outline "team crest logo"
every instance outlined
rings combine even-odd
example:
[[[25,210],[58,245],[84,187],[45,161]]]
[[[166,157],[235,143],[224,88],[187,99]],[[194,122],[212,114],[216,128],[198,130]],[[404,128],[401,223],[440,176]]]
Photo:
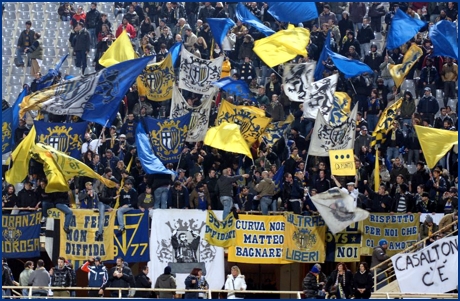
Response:
[[[297,248],[303,251],[307,251],[315,245],[317,241],[317,237],[313,234],[311,230],[307,229],[297,229],[294,233],[292,238]]]
[[[3,122],[2,125],[2,152],[4,152],[10,145],[10,143],[9,142],[12,136],[11,124],[7,122]]]
[[[169,239],[162,239],[158,244],[158,248],[156,251],[156,257],[161,263],[170,265],[174,273],[190,273],[191,269],[198,267],[202,269],[204,273],[206,273],[205,264],[211,262],[215,259],[217,251],[215,247],[206,242],[200,235],[206,224],[205,222],[199,222],[193,219],[180,219],[169,221],[166,224],[170,230],[171,235]]]
[[[192,84],[202,85],[208,80],[209,76],[209,69],[207,65],[203,62],[198,61],[194,61],[191,65],[189,71],[189,73]]]
[[[65,153],[69,155],[71,150],[75,149],[79,149],[81,147],[82,143],[81,137],[77,134],[73,134],[69,133],[74,129],[72,127],[60,126],[55,126],[53,129],[49,127],[47,128],[48,134],[42,134],[37,137],[40,143],[48,144],[55,149]]]
[[[2,231],[4,232],[2,233],[4,241],[7,241],[11,243],[17,242],[22,235],[22,231],[18,230],[20,229],[12,228],[8,228]]]
[[[220,78],[221,68],[223,60],[223,57],[216,59],[212,61],[199,58],[183,50],[181,58],[179,88],[183,88],[195,93],[205,94],[209,95],[213,91],[211,83],[219,79]]]
[[[157,131],[151,131],[152,144],[158,148],[161,153],[167,156],[178,153],[181,146],[182,138],[188,130],[188,126],[186,125],[180,126],[181,120],[168,120],[163,123],[157,123],[161,128]]]
[[[325,148],[325,150],[346,148],[351,138],[350,132],[355,131],[356,126],[353,122],[349,122],[336,126],[321,125],[318,131],[318,137],[323,141],[327,142],[321,146]]]

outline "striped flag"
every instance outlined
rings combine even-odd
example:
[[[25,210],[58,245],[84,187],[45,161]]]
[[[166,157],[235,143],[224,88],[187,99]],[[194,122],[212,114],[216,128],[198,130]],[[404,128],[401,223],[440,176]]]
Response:
[[[403,100],[403,98],[401,98],[389,107],[387,107],[381,116],[377,125],[372,134],[372,140],[370,144],[371,147],[382,144],[386,141],[386,137],[388,133],[392,128],[392,122],[396,120],[397,112],[400,108]]]

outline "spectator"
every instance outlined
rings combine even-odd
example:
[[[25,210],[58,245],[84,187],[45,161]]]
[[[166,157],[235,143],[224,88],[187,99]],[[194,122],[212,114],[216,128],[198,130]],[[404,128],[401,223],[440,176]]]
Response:
[[[199,268],[194,268],[191,272],[187,277],[184,282],[185,284],[185,289],[191,289],[195,290],[199,289],[198,284],[198,272],[202,270]],[[199,293],[197,292],[187,292],[187,290],[184,294],[184,299],[198,299],[198,297]]]
[[[410,213],[414,212],[415,208],[415,202],[413,196],[409,193],[407,184],[403,183],[403,184],[399,185],[399,193],[396,193],[392,203],[391,206],[390,212],[401,213]]]
[[[118,38],[125,29],[128,35],[132,42],[136,37],[136,32],[137,32],[135,28],[132,24],[131,25],[126,17],[123,17],[122,22],[123,23],[119,25],[116,31],[116,38]]]
[[[101,15],[99,11],[97,9],[97,3],[92,1],[90,9],[86,14],[86,27],[90,37],[90,48],[94,49],[96,48],[97,38],[97,26],[101,19]]]
[[[124,214],[134,209],[137,209],[138,195],[136,191],[133,187],[133,183],[131,180],[127,180],[124,182],[124,186],[120,193],[119,202],[119,207],[117,210],[117,218],[119,227],[118,231],[121,232],[125,231]]]
[[[447,189],[447,184],[445,180],[441,175],[441,169],[437,166],[433,171],[431,176],[429,180],[427,182],[425,186],[426,186],[426,190],[429,194],[429,199],[434,200],[439,207],[437,211],[439,213],[443,213],[444,209],[442,197],[444,193]]]
[[[275,73],[271,73],[269,82],[265,84],[265,95],[269,98],[267,99],[272,99],[273,94],[280,95],[281,93],[281,85],[278,80],[277,75],[276,77]]]
[[[458,210],[458,189],[455,187],[450,187],[449,191],[447,191],[443,194],[443,198],[444,212],[445,215],[452,213],[454,210]],[[438,206],[441,207],[443,206]]]
[[[439,230],[439,227],[433,221],[433,220],[432,216],[427,214],[425,218],[425,221],[421,224],[420,229],[420,239],[422,240],[426,238],[428,238],[428,240],[426,240],[426,246],[428,246],[429,245],[435,241],[435,237],[432,235]]]
[[[325,290],[329,293],[330,298],[334,296],[338,299],[349,299],[353,292],[353,275],[351,271],[347,269],[345,263],[338,263],[336,268],[331,274],[326,284]]]
[[[34,272],[34,265],[32,261],[26,261],[24,265],[24,269],[21,273],[19,277],[19,285],[22,286],[28,286],[29,284],[30,275]],[[23,288],[22,291],[22,295],[24,296],[28,296],[29,294],[29,289],[25,288]]]
[[[179,181],[175,181],[173,186],[169,190],[168,188],[167,197],[167,208],[181,209],[188,208],[189,208],[190,203],[189,198],[189,192],[187,188]],[[162,209],[166,209],[166,206],[163,208],[163,205],[161,208]],[[159,208],[159,207],[154,206],[156,207],[154,208]]]
[[[114,2],[114,7],[113,12],[116,19],[119,14],[121,14],[122,16],[126,13],[126,9],[124,7],[124,3],[122,2]]]
[[[10,184],[8,184],[5,189],[2,193],[2,208],[12,208],[16,206],[17,206],[18,198],[15,193],[15,189],[14,185]],[[10,214],[13,212],[10,210],[2,210],[2,214]]]
[[[29,277],[28,284],[29,286],[38,287],[43,287],[41,288],[32,290],[32,296],[43,297],[47,297],[48,295],[48,289],[44,289],[49,286],[51,281],[51,277],[47,270],[46,270],[44,266],[44,262],[41,258],[37,262],[37,268],[33,271],[32,272]]]
[[[24,209],[28,209],[26,210],[22,210],[18,213],[23,214],[27,214],[31,213],[30,210],[38,210],[40,205],[37,200],[36,194],[32,188],[32,184],[29,179],[26,179],[24,183],[24,188],[20,191],[19,191],[16,204],[18,208]]]
[[[379,265],[384,262],[390,258],[387,254],[386,256],[386,251],[388,247],[388,241],[384,239],[382,239],[378,242],[378,246],[374,247],[372,255],[371,265],[371,269],[376,267],[377,266],[375,273],[377,274],[377,289],[378,289],[382,288],[385,284],[381,283],[386,277],[386,272],[383,272],[388,268],[388,264]]]
[[[74,8],[67,2],[63,3],[58,9],[58,15],[60,16],[60,20],[65,22],[66,21],[70,21],[75,12]]]
[[[453,124],[453,120],[447,115],[447,109],[444,107],[440,109],[440,114],[439,116],[435,118],[433,127],[439,129],[444,129],[444,122],[449,121]]]
[[[339,22],[338,20],[338,25],[340,32],[340,37],[343,38],[341,37],[345,38],[348,30],[352,31],[354,30],[354,26],[352,21],[349,19],[349,15],[348,11],[343,11],[342,14],[342,18]],[[342,39],[338,40],[339,46],[342,46]]]
[[[58,257],[58,264],[53,268],[51,268],[49,273],[51,277],[51,287],[58,288],[64,288],[72,286],[73,281],[72,276],[71,269],[65,265],[65,257]],[[63,289],[53,289],[53,297],[70,297],[70,291]]]
[[[370,299],[371,294],[371,290],[373,286],[373,278],[369,270],[367,262],[361,262],[359,265],[359,270],[355,273],[353,278],[354,296],[357,299]]]
[[[153,214],[154,202],[154,195],[153,197],[151,186],[147,185],[149,186],[146,186],[146,190],[145,193],[140,194],[138,200],[138,206],[139,208],[143,213],[146,209],[148,212],[150,217],[152,218]]]
[[[108,273],[107,269],[103,264],[100,256],[96,256],[85,262],[84,266],[81,266],[81,270],[88,273],[88,287],[93,288],[99,288],[99,290],[88,290],[88,297],[103,297],[105,288],[106,288],[108,281]]]
[[[216,191],[220,198],[220,202],[221,202],[224,208],[223,217],[223,221],[230,212],[233,205],[233,190],[232,183],[243,178],[249,178],[248,174],[239,175],[231,176],[231,168],[225,168],[222,172],[222,176],[217,180]]]
[[[192,191],[189,198],[190,200],[190,208],[193,209],[207,210],[211,210],[211,199],[208,191],[204,184],[201,182],[196,185],[196,186]]]
[[[41,36],[41,34],[37,32],[34,35],[34,40],[30,47],[26,47],[24,52],[28,54],[29,59],[30,63],[30,71],[31,76],[35,76],[38,73],[40,73],[40,66],[43,60],[43,49],[40,41],[39,40]]]
[[[87,56],[89,52],[90,48],[90,36],[88,32],[84,27],[84,25],[82,22],[78,22],[74,30],[76,33],[71,43],[74,51],[76,55],[76,59],[75,63],[77,68],[81,68],[81,75],[84,75],[87,65]]]
[[[24,62],[22,56],[25,52],[25,49],[31,47],[33,42],[34,42],[34,37],[35,33],[32,29],[31,31],[32,22],[27,20],[25,24],[26,28],[26,29],[21,32],[18,39],[16,52],[15,57],[15,63],[16,67],[24,67]],[[27,66],[28,66],[32,65],[28,61]]]
[[[353,22],[354,26],[354,32],[358,32],[361,27],[362,27],[362,23],[361,23],[363,19],[366,14],[367,10],[366,6],[364,2],[350,2],[349,4],[350,20]]]
[[[375,2],[370,5],[368,14],[371,19],[370,22],[373,31],[380,34],[381,30],[382,20],[382,16],[385,16],[386,12],[382,2]]]
[[[338,21],[336,16],[335,13],[330,11],[330,6],[329,4],[325,4],[323,7],[323,12],[320,14],[319,19],[319,24],[321,28],[322,26],[322,25],[329,22],[329,20],[331,20],[335,23],[333,24],[337,24]]]
[[[367,18],[363,18],[362,25],[362,27],[358,30],[357,39],[360,44],[361,56],[363,59],[370,51],[370,44],[371,40],[375,39],[374,31],[373,30],[370,26],[369,18],[365,17]]]
[[[128,288],[134,287],[135,283],[134,282],[134,278],[131,269],[127,265],[126,266],[122,257],[118,257],[116,260],[116,265],[109,270],[108,275],[108,286],[114,288],[124,288],[126,289],[121,291],[122,298],[128,297]],[[114,290],[111,293],[111,297],[118,297],[120,291]]]
[[[144,266],[141,271],[135,278],[135,287],[137,288],[150,289],[152,285],[150,278],[148,276],[149,270],[148,266]],[[136,290],[136,292],[134,296],[134,298],[150,298],[152,293],[153,292],[147,291],[140,291]]]
[[[186,39],[185,40],[184,45],[186,49],[190,52],[194,52],[195,50],[194,46],[197,42],[197,37],[192,31],[190,27],[187,27],[185,30],[185,35],[182,37]]]
[[[279,102],[277,94],[272,94],[271,103],[266,107],[266,111],[271,117],[273,122],[284,121],[286,118],[284,113],[284,109],[282,104]]]
[[[318,283],[317,279],[320,272],[318,268],[314,265],[310,271],[308,272],[303,281],[303,289],[305,296],[306,299],[316,299],[317,296],[319,291],[318,290]]]
[[[386,148],[387,152],[387,156],[386,157],[389,162],[393,159],[400,157],[400,148],[404,146],[405,142],[403,133],[399,127],[399,122],[397,121],[393,121],[393,126],[387,136],[388,136],[385,143]]]
[[[429,193],[427,192],[423,192],[421,195],[421,202],[419,202],[416,206],[416,212],[421,213],[431,213],[435,214],[436,212],[436,203],[432,200],[430,200]]]
[[[238,291],[243,291],[247,289],[246,281],[245,280],[245,276],[241,274],[241,272],[238,266],[233,266],[231,269],[231,274],[227,276],[227,278],[224,287],[225,290],[229,290],[233,291],[228,293],[227,299],[240,299],[242,298],[237,295],[239,295]]]
[[[266,171],[262,171],[262,180],[255,186],[255,190],[258,194],[257,197],[260,201],[261,210],[263,215],[268,215],[268,210],[271,209],[271,211],[275,212],[277,208],[276,200],[273,199],[275,188],[275,184],[271,178],[269,178],[269,173]]]
[[[102,35],[100,35],[103,30],[103,26],[105,25],[106,27],[107,33],[112,33],[112,25],[110,21],[109,22],[108,17],[106,13],[102,13],[100,14],[100,18],[98,21],[96,25],[96,32],[95,32],[97,39],[98,43],[99,42],[107,35],[100,36]]]
[[[85,189],[81,190],[78,195],[78,196],[80,203],[80,209],[94,209],[98,207],[98,205],[99,201],[97,193],[93,190],[93,183],[91,182],[86,182],[85,185]]]
[[[444,216],[440,221],[439,224],[439,229],[444,235],[448,235],[458,229],[458,224],[453,224],[454,222],[458,220],[458,211],[454,209],[453,213],[445,215]]]
[[[177,288],[176,281],[175,277],[171,274],[171,268],[172,267],[168,266],[164,268],[164,273],[157,278],[155,284],[154,288],[167,289],[175,289]],[[173,299],[173,298],[175,294],[173,291],[161,291],[158,293],[158,297],[162,299]]]

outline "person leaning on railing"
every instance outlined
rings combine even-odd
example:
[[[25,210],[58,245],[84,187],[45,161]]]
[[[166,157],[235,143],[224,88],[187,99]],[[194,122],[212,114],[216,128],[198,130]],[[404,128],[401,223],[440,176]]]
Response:
[[[374,247],[374,249],[372,255],[371,268],[375,267],[376,266],[390,258],[386,253],[386,249],[388,248],[388,241],[384,239],[381,239],[378,246]],[[385,273],[383,273],[388,267],[387,263],[386,265],[379,266],[376,271],[377,277],[377,283],[383,281],[386,277]],[[378,284],[377,286],[377,290],[384,286],[384,284]]]

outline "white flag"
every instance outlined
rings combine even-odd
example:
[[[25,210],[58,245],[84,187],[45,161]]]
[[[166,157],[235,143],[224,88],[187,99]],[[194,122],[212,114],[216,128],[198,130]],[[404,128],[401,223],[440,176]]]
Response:
[[[213,93],[209,95],[203,95],[200,106],[194,107],[190,106],[184,98],[178,88],[175,85],[173,88],[173,94],[170,114],[170,118],[175,118],[180,117],[192,111],[191,121],[190,122],[186,140],[188,142],[196,142],[203,141],[206,135],[208,128],[209,123],[212,100],[214,96],[217,89],[213,88]]]
[[[351,224],[368,218],[369,212],[360,208],[355,208],[353,197],[338,188],[332,188],[327,191],[310,197],[330,230],[334,234],[339,233]]]
[[[295,64],[285,64],[283,78],[283,89],[286,95],[291,101],[300,102],[304,102],[307,98],[308,90],[310,89],[313,82],[313,77],[316,64],[315,62],[307,62],[309,63]]]
[[[181,60],[179,78],[179,88],[187,90],[194,93],[208,95],[213,92],[213,86],[210,84],[220,79],[221,70],[224,58],[223,56],[213,60],[206,60],[198,57],[189,52],[182,46],[181,55]]]
[[[162,273],[166,266],[170,266],[176,277],[177,288],[184,289],[185,285],[184,282],[186,278],[194,268],[201,268],[209,285],[209,289],[221,289],[224,283],[225,270],[224,265],[224,248],[213,246],[204,240],[206,225],[207,211],[197,210],[187,210],[185,214],[183,209],[169,209],[167,210],[154,210],[152,218],[152,228],[150,239],[150,248],[149,277],[153,284]],[[222,215],[221,211],[214,211],[218,217]]]
[[[329,156],[329,150],[354,149],[355,136],[356,132],[356,118],[358,106],[356,105],[348,117],[343,123],[336,125],[330,125],[320,113],[318,112],[314,127],[312,132],[310,145],[308,153],[309,155],[326,157]]]
[[[417,252],[406,254],[398,254],[391,257],[392,262],[399,285],[401,293],[423,293],[440,294],[457,289],[458,281],[458,235],[455,236],[443,238],[432,243],[428,246]]]
[[[308,91],[303,106],[304,118],[316,119],[317,110],[319,109],[324,118],[329,122],[329,115],[332,110],[334,99],[334,94],[336,89],[338,78],[338,74],[334,74],[334,75],[324,78],[318,81],[312,83],[312,87]]]

